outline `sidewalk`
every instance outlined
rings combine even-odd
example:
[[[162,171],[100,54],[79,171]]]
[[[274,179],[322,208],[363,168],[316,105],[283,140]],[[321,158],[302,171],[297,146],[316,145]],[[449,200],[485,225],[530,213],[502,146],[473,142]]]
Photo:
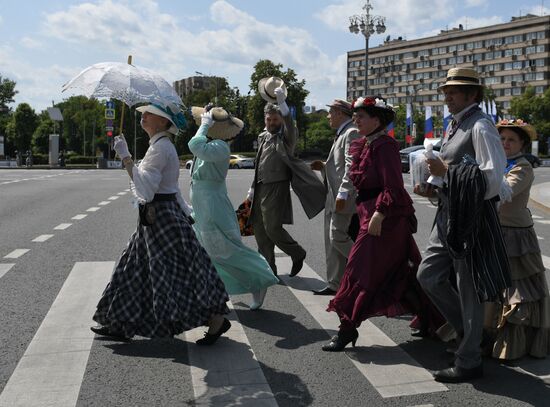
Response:
[[[550,182],[544,182],[546,183],[537,184],[532,186],[530,194],[530,199],[533,204],[538,207],[550,211]]]

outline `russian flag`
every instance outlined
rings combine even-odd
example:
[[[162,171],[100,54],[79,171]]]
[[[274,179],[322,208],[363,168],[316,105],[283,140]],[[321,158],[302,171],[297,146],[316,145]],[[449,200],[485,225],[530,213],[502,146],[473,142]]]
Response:
[[[412,138],[411,134],[412,126],[412,108],[411,104],[407,103],[406,106],[406,143],[408,144],[412,144]]]
[[[431,106],[426,106],[425,111],[425,116],[424,137],[426,138],[434,138],[433,129],[432,109]]]
[[[493,101],[492,99],[491,104],[491,115],[495,124],[498,120],[497,113],[497,107],[494,99]]]
[[[389,136],[393,138],[395,138],[394,127],[394,123],[392,122],[387,126],[386,130]]]
[[[450,113],[447,105],[444,105],[443,120],[443,124],[444,136],[446,135],[447,129],[451,120],[451,116],[452,117]]]

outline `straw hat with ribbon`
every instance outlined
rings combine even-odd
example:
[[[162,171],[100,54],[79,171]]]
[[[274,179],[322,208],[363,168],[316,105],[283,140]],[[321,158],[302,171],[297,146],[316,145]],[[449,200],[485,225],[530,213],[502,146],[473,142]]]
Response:
[[[280,78],[272,76],[272,77],[265,78],[261,79],[258,83],[258,90],[261,96],[265,101],[273,103],[277,102],[276,96],[274,90],[279,87],[283,90],[286,99],[287,95],[287,89],[284,81]]]
[[[209,110],[212,112],[213,125],[208,128],[208,137],[212,139],[230,140],[236,137],[244,127],[244,123],[241,119],[237,118],[232,115],[222,107],[214,107]],[[199,125],[201,124],[201,114],[205,112],[205,107],[192,106],[191,111],[192,115],[196,123]]]
[[[449,86],[463,86],[467,85],[470,86],[478,86],[482,87],[485,86],[481,83],[478,72],[476,70],[469,68],[452,68],[448,70],[445,83],[437,89],[441,91],[444,87]]]
[[[496,124],[497,129],[506,128],[514,128],[522,130],[529,138],[531,140],[537,140],[537,133],[535,127],[527,123],[520,119],[513,120],[503,119]]]

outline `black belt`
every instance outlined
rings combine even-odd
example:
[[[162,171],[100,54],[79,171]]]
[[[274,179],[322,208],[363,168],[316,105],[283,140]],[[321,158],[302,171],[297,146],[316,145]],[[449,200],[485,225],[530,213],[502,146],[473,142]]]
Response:
[[[153,199],[152,202],[160,202],[173,201],[177,201],[176,194],[177,193],[172,193],[170,194],[155,194]]]
[[[373,188],[371,189],[363,189],[358,191],[358,194],[356,198],[356,203],[360,203],[366,201],[377,198],[379,194],[384,190],[380,188]]]

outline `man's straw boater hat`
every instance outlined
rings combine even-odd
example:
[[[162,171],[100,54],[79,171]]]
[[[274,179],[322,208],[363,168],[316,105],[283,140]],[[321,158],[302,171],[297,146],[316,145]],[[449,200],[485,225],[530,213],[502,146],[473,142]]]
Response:
[[[212,139],[230,140],[236,137],[244,127],[244,122],[238,118],[237,118],[232,115],[222,107],[214,107],[211,109],[213,121],[213,125],[208,128],[208,137]],[[192,115],[196,123],[200,126],[201,120],[201,114],[205,112],[205,107],[192,106],[191,111]]]
[[[514,128],[522,130],[531,140],[537,140],[537,133],[535,128],[531,125],[527,123],[520,119],[515,120],[511,120],[503,119],[496,124],[497,129],[506,128]]]
[[[450,68],[447,73],[446,82],[438,88],[439,91],[443,90],[445,86],[478,86],[483,87],[483,85],[476,70],[469,68]]]
[[[277,103],[276,96],[274,90],[279,87],[283,90],[286,99],[287,94],[287,90],[284,81],[280,78],[272,76],[272,77],[265,78],[261,79],[258,83],[258,90],[261,96],[265,101],[273,103]]]
[[[334,99],[333,103],[325,106],[337,109],[341,111],[346,115],[351,117],[353,113],[352,110],[352,105],[351,103],[341,99]]]

